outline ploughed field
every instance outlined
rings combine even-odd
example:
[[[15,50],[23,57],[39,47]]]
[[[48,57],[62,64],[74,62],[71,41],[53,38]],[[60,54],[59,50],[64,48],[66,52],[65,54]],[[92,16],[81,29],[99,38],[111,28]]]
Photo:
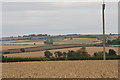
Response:
[[[22,53],[8,54],[4,54],[4,56],[11,57],[24,57],[22,58],[31,57],[44,57],[44,51],[38,51],[34,52],[26,52]],[[103,49],[103,47],[86,47],[88,54],[92,55],[91,56],[96,52],[102,51]],[[73,48],[66,48],[62,49],[48,50],[51,51],[53,53],[56,51],[67,52],[69,50],[74,50],[75,51],[80,49],[82,47],[75,47]],[[109,49],[114,49],[118,54],[118,47],[106,47],[106,50],[108,53]]]
[[[116,60],[109,60],[105,61],[99,60],[90,60],[88,61],[47,61],[31,62],[22,62],[6,63],[2,63],[2,77],[5,78],[117,78],[118,76],[118,61]]]

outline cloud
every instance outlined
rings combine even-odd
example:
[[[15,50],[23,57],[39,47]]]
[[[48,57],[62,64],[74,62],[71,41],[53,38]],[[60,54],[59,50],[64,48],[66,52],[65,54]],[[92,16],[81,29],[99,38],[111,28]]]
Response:
[[[1,2],[101,2],[101,0],[4,0]],[[120,0],[104,0],[107,2],[118,2]]]
[[[101,3],[79,3],[66,2],[60,3],[56,2],[52,3],[48,2],[32,3],[29,2],[25,3],[11,3],[7,2],[9,3],[3,3],[3,36],[15,36],[20,34],[37,33],[43,33],[54,34],[58,34],[77,33],[100,33],[102,32],[101,21]],[[107,33],[116,33],[117,29],[117,8],[116,3],[107,3],[107,8],[106,12],[107,16],[106,17]]]

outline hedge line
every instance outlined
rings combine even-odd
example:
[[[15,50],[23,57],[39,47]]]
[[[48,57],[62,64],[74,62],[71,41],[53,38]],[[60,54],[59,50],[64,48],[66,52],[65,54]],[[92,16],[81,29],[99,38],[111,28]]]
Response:
[[[57,61],[64,60],[62,61],[66,60],[66,58],[62,57],[58,57],[60,58],[4,58],[3,57],[2,62],[21,62],[34,61]],[[71,57],[67,58],[67,60],[103,60],[103,57],[91,57],[87,58],[83,57]],[[107,55],[106,60],[120,60],[120,56],[108,56]]]

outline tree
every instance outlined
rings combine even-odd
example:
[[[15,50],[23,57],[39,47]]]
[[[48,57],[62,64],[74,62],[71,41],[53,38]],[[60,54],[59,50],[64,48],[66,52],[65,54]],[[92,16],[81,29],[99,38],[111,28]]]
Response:
[[[73,38],[70,38],[70,40],[73,40]]]
[[[2,58],[5,58],[3,55]]]
[[[82,47],[80,50],[82,51],[80,52],[87,52],[86,47]]]
[[[76,51],[77,54],[80,54],[81,57],[86,57],[90,56],[87,51],[86,48],[87,47],[82,47],[81,49]]]
[[[78,57],[78,53],[77,55],[76,52],[72,50],[70,50],[67,52],[67,56],[70,57]]]
[[[48,40],[44,41],[44,44],[53,44],[53,39]]]
[[[3,52],[3,54],[10,54],[10,52]]]
[[[63,56],[67,61],[68,57],[68,56],[66,52],[63,52]]]
[[[66,37],[65,35],[64,39],[68,38]]]
[[[95,52],[94,55],[96,57],[103,57],[104,53],[103,51],[99,51],[101,52]],[[105,54],[106,54],[106,57],[108,55],[107,51]]]
[[[82,52],[81,56],[86,57],[88,57],[88,53],[86,52]]]
[[[118,55],[115,53],[117,52],[112,49],[109,49],[109,54],[110,56],[114,55]]]
[[[23,48],[20,49],[21,52],[25,52],[25,49]]]
[[[58,51],[57,51],[54,53],[56,57],[61,57],[63,55],[62,52]]]
[[[58,57],[57,53],[54,53],[55,57]]]
[[[107,44],[111,45],[113,43],[111,42],[113,41],[109,40],[108,39]]]
[[[112,33],[108,34],[111,35],[112,35]]]
[[[63,52],[63,57],[66,57],[67,55],[67,53],[65,52]]]
[[[97,52],[96,53],[95,51],[94,56],[97,56]]]
[[[7,58],[7,56],[2,56],[2,58]]]
[[[36,43],[33,44],[36,45]]]
[[[119,38],[112,40],[108,40],[107,43],[109,45],[120,45],[120,39]]]
[[[54,55],[49,51],[45,51],[44,54],[44,56],[47,58],[49,58]]]
[[[33,34],[30,34],[29,37],[35,37],[37,35]]]

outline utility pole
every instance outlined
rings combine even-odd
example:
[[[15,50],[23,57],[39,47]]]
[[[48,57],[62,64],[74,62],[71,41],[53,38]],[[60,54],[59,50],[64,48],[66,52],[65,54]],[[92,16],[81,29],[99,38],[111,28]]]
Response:
[[[106,53],[105,55],[106,51],[106,47],[105,49],[106,45],[106,41],[105,30],[105,4],[104,0],[103,0],[102,7],[102,21],[103,33],[103,59],[106,60]]]

